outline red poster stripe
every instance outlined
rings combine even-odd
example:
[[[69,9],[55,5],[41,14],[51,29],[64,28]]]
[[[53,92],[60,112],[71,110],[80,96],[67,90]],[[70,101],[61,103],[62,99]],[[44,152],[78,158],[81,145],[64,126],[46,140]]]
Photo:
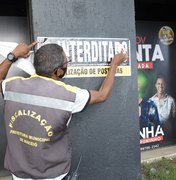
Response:
[[[152,143],[153,142],[163,141],[163,136],[157,136],[155,137],[148,138],[142,139],[140,140],[140,144]]]
[[[153,62],[138,62],[138,69],[153,69]]]

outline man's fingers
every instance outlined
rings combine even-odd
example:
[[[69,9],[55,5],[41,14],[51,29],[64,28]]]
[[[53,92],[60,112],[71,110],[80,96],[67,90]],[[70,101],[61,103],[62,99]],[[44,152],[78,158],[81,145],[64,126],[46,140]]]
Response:
[[[23,58],[28,58],[29,56],[28,55],[24,55]]]
[[[35,41],[29,45],[28,46],[29,50],[30,49],[38,43],[38,41]]]

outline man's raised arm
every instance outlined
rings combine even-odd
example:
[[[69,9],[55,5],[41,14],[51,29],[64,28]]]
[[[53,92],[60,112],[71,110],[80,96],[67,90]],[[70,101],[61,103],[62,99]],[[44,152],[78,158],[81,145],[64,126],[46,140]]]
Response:
[[[8,54],[7,58],[3,60],[3,61],[0,65],[0,81],[2,81],[6,76],[10,67],[14,61],[15,62],[18,58],[26,58],[30,55],[29,52],[31,48],[37,44],[37,42],[34,42],[28,45],[23,43],[21,43],[18,45],[16,47],[13,51]]]
[[[107,75],[101,85],[99,89],[100,90],[90,90],[90,100],[89,104],[94,104],[99,103],[105,101],[108,97],[113,87],[114,83],[116,70],[117,66],[119,66],[122,62],[128,58],[128,54],[122,50],[120,53],[114,56],[111,62],[111,65]]]

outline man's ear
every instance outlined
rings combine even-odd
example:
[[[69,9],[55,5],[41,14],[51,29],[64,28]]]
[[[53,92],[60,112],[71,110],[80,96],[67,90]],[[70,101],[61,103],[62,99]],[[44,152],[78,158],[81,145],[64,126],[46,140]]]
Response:
[[[54,74],[59,77],[59,76],[63,75],[64,72],[63,71],[61,68],[59,68],[55,70]]]

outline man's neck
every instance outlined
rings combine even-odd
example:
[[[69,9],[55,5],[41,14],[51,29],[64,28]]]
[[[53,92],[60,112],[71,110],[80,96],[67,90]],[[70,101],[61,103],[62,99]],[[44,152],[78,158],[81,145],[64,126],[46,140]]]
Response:
[[[160,99],[164,99],[165,95],[165,93],[157,93],[158,98]]]

